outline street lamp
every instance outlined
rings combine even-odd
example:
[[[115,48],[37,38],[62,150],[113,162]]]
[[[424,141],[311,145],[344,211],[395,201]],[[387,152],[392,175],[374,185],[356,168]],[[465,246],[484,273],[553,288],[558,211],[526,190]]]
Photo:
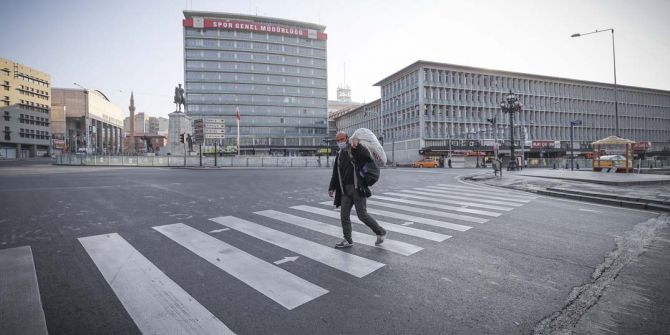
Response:
[[[571,159],[571,171],[574,171],[574,153],[573,134],[573,130],[574,126],[578,126],[582,125],[582,121],[580,120],[573,120],[575,121],[570,121],[570,139]]]
[[[508,169],[513,171],[518,169],[515,156],[514,149],[514,113],[521,111],[522,105],[519,101],[517,97],[510,91],[508,94],[500,104],[502,111],[509,114],[510,125],[509,127],[510,131],[511,149],[511,157],[510,161],[508,165]]]
[[[616,73],[616,62],[615,49],[614,32],[613,28],[602,30],[596,30],[592,32],[580,34],[581,33],[576,33],[571,35],[572,38],[584,36],[597,33],[609,31],[611,32],[612,39],[613,61],[614,86],[614,95],[615,103],[614,101],[615,113],[615,135],[620,137],[619,130],[618,105],[618,99]]]

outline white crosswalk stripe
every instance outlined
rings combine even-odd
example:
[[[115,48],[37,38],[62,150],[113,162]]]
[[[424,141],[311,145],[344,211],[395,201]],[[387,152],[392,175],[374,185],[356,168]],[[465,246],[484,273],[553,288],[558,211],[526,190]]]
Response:
[[[386,207],[396,209],[417,213],[440,217],[455,219],[469,222],[480,223],[485,223],[490,220],[481,218],[446,212],[424,209],[408,206],[387,203],[368,199],[367,204],[369,205]]]
[[[327,290],[309,282],[273,264],[264,261],[209,235],[184,224],[172,224],[152,228],[236,278],[286,308],[290,310],[327,293]]]
[[[382,196],[377,195],[374,199],[384,200],[389,201],[407,204],[417,205],[419,206],[436,208],[453,211],[466,213],[477,214],[486,216],[497,217],[501,215],[500,213],[476,209],[473,209],[461,207],[456,207],[447,205],[431,203],[423,201],[417,201],[405,199]]]
[[[378,223],[386,230],[412,236],[434,241],[441,242],[452,237],[447,235],[400,225],[395,224],[388,222],[377,220]],[[340,220],[340,214],[337,212],[321,208],[310,206],[303,205],[299,206],[293,206],[290,208],[306,212],[320,215]],[[364,223],[354,216],[350,217],[352,222],[364,225]]]
[[[341,227],[328,224],[314,220],[272,210],[256,212],[254,213],[315,231],[328,235],[341,238],[343,234]],[[399,241],[390,239],[386,239],[384,243],[375,247],[380,248],[406,256],[411,255],[423,249],[422,247]],[[363,244],[373,245],[376,240],[376,236],[361,233],[353,231],[351,236],[355,243],[359,242]]]
[[[481,204],[477,202],[459,201],[455,200],[441,199],[437,199],[433,196],[427,196],[431,194],[426,193],[416,192],[418,194],[423,194],[424,196],[403,193],[397,192],[385,192],[384,195],[390,195],[398,197],[425,200],[432,202],[447,203],[460,205],[468,207],[477,207],[491,209],[496,210],[509,211],[515,209],[512,207],[495,206],[493,205]],[[403,192],[411,192],[409,191],[400,191]]]
[[[86,237],[78,239],[139,329],[144,334],[234,334],[231,330],[191,296],[162,272],[124,239],[119,234],[109,234]]]
[[[384,266],[385,264],[347,253],[332,248],[260,225],[246,220],[231,216],[226,216],[209,219],[212,221],[231,228],[264,241],[278,246],[309,258],[341,271],[345,272],[360,278],[365,276]],[[256,214],[264,215],[260,212]]]
[[[454,195],[454,194],[485,198],[486,199],[491,199],[503,201],[506,203],[511,203],[515,202],[520,203],[527,203],[533,200],[531,199],[518,199],[499,196],[487,194],[473,193],[469,191],[459,190],[458,191],[454,190],[450,190],[445,188],[441,188],[433,186],[429,186],[425,188],[414,188],[423,191],[429,190],[433,192],[444,194],[449,194]]]
[[[41,301],[38,283],[31,246],[23,246],[8,249],[0,250],[0,328],[4,334],[48,334],[44,313]]]
[[[460,185],[439,184],[431,187],[436,187],[448,189],[459,189],[465,191],[477,192],[482,193],[499,195],[507,197],[519,198],[520,199],[532,200],[537,198],[537,196],[506,190],[502,190],[499,188],[483,188],[471,187]]]
[[[480,196],[474,195],[470,196],[467,194],[460,192],[456,193],[452,192],[423,188],[414,188],[414,190],[402,190],[401,192],[416,194],[433,197],[471,201],[489,204],[497,204],[515,207],[519,207],[525,204],[521,202],[506,201],[500,200],[494,200],[486,199]]]
[[[492,186],[488,186],[480,185],[482,186],[467,185],[460,183],[454,184],[450,184],[438,183],[437,186],[445,187],[458,188],[468,190],[475,190],[485,192],[494,192],[507,195],[530,198],[534,199],[538,197],[534,194],[514,189],[503,188]]]
[[[374,209],[370,208],[367,208],[367,212],[370,214],[374,214],[413,222],[420,223],[443,228],[450,229],[463,232],[468,230],[473,227],[457,224],[426,218],[400,213]],[[329,205],[333,203],[330,202],[321,202],[321,204]]]

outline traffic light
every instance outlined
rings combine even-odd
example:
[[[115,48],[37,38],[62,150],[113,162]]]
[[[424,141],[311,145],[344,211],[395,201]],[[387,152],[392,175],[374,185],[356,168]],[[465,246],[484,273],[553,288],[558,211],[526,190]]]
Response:
[[[184,143],[185,141],[185,137],[184,139],[185,134],[183,133],[181,134],[180,135],[180,143]]]

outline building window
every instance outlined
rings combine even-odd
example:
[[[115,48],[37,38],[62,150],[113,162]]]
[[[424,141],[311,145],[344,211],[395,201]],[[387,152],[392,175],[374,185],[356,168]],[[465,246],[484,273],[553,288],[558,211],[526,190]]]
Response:
[[[4,111],[4,117],[5,121],[9,121],[10,120],[10,116],[9,111]]]
[[[5,126],[4,133],[4,140],[8,141],[11,140],[11,132],[9,127],[7,126]]]

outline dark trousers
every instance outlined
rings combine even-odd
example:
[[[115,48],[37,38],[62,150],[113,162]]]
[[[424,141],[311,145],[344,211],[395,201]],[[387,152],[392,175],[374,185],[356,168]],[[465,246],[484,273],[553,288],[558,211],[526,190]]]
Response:
[[[375,219],[368,215],[366,205],[366,197],[362,196],[354,189],[353,185],[345,185],[345,190],[342,195],[341,210],[340,212],[344,238],[348,241],[352,242],[351,234],[352,230],[350,215],[352,206],[355,206],[358,218],[366,225],[377,235],[381,235],[385,233],[385,230],[377,223]]]

